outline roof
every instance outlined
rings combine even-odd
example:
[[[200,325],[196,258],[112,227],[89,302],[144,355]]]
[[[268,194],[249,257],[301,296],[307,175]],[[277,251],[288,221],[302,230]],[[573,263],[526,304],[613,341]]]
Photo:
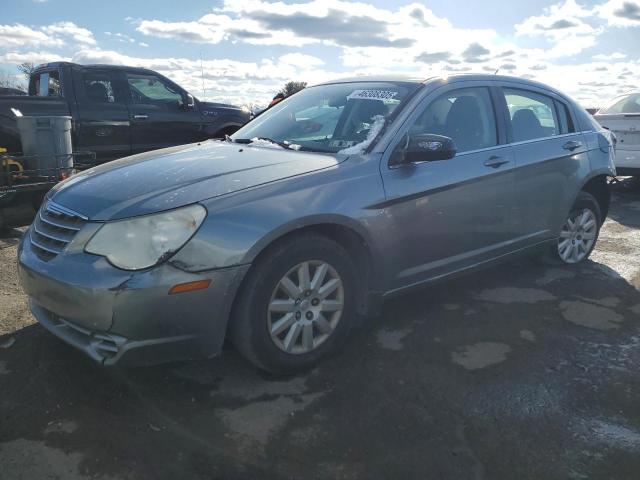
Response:
[[[557,94],[563,97],[567,97],[567,95],[548,85],[529,79],[514,76],[476,73],[455,73],[457,74],[435,76],[426,78],[419,78],[408,76],[396,75],[351,77],[323,82],[319,85],[324,85],[340,83],[365,82],[400,82],[418,84],[428,84],[438,82],[445,83],[452,83],[458,81],[504,81],[515,82],[548,90]]]
[[[151,71],[150,69],[142,67],[128,66],[124,65],[102,64],[77,64],[77,63],[61,61],[62,62],[51,62],[38,65],[35,69],[36,71],[41,69],[48,68],[53,68],[65,66],[77,67],[90,69],[95,68],[122,69],[132,70],[133,69],[138,70]]]

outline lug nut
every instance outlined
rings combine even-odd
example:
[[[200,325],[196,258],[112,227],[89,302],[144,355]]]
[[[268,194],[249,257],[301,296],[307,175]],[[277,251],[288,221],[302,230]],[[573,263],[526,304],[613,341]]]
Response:
[[[315,298],[311,301],[311,305],[314,306],[318,306],[319,304],[319,300],[316,298]]]
[[[298,320],[300,319],[302,315],[300,311],[298,311],[295,313],[295,317],[297,321]]]
[[[306,313],[306,317],[308,320],[312,320],[313,318],[313,313],[309,311]]]

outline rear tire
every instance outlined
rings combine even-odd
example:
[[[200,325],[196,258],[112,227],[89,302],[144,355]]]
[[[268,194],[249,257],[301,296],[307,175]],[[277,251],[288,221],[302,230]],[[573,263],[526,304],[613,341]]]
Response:
[[[292,374],[306,370],[314,366],[322,359],[338,349],[347,338],[355,319],[357,298],[357,281],[356,270],[346,250],[331,239],[311,232],[289,238],[277,243],[260,256],[251,268],[235,303],[229,326],[231,340],[242,355],[259,368],[275,374]]]
[[[572,265],[582,263],[589,257],[595,246],[599,235],[600,228],[603,222],[600,205],[594,196],[581,190],[562,228],[559,239],[548,250],[546,257],[557,264]]]

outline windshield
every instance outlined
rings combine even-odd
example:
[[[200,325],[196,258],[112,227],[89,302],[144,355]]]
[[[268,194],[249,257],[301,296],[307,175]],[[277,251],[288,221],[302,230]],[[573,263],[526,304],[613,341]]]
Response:
[[[640,93],[636,93],[616,98],[612,104],[598,112],[598,113],[602,114],[640,114]]]
[[[234,134],[231,139],[238,142],[262,142],[267,141],[279,144],[284,147],[309,151],[355,153],[358,148],[362,150],[371,143],[385,124],[393,120],[397,111],[411,92],[421,85],[405,82],[355,82],[325,85],[307,88],[269,109]]]

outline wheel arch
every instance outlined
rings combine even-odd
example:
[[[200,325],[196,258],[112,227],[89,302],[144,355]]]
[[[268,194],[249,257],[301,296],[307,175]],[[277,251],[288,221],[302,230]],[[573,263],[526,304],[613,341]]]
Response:
[[[374,259],[371,242],[363,228],[354,225],[355,221],[339,217],[331,216],[318,218],[311,220],[298,220],[279,229],[257,242],[247,254],[247,260],[254,264],[264,255],[268,255],[269,251],[280,243],[302,235],[312,233],[326,237],[343,247],[354,261],[358,280],[358,311],[362,314],[367,314],[375,312],[379,306],[378,292],[381,286],[374,280],[379,277],[376,273],[378,269]],[[247,277],[252,272],[250,268]]]
[[[600,221],[604,222],[609,210],[611,198],[611,193],[608,181],[610,175],[604,174],[596,174],[585,181],[580,190],[591,194],[597,201],[600,207],[602,217]]]

